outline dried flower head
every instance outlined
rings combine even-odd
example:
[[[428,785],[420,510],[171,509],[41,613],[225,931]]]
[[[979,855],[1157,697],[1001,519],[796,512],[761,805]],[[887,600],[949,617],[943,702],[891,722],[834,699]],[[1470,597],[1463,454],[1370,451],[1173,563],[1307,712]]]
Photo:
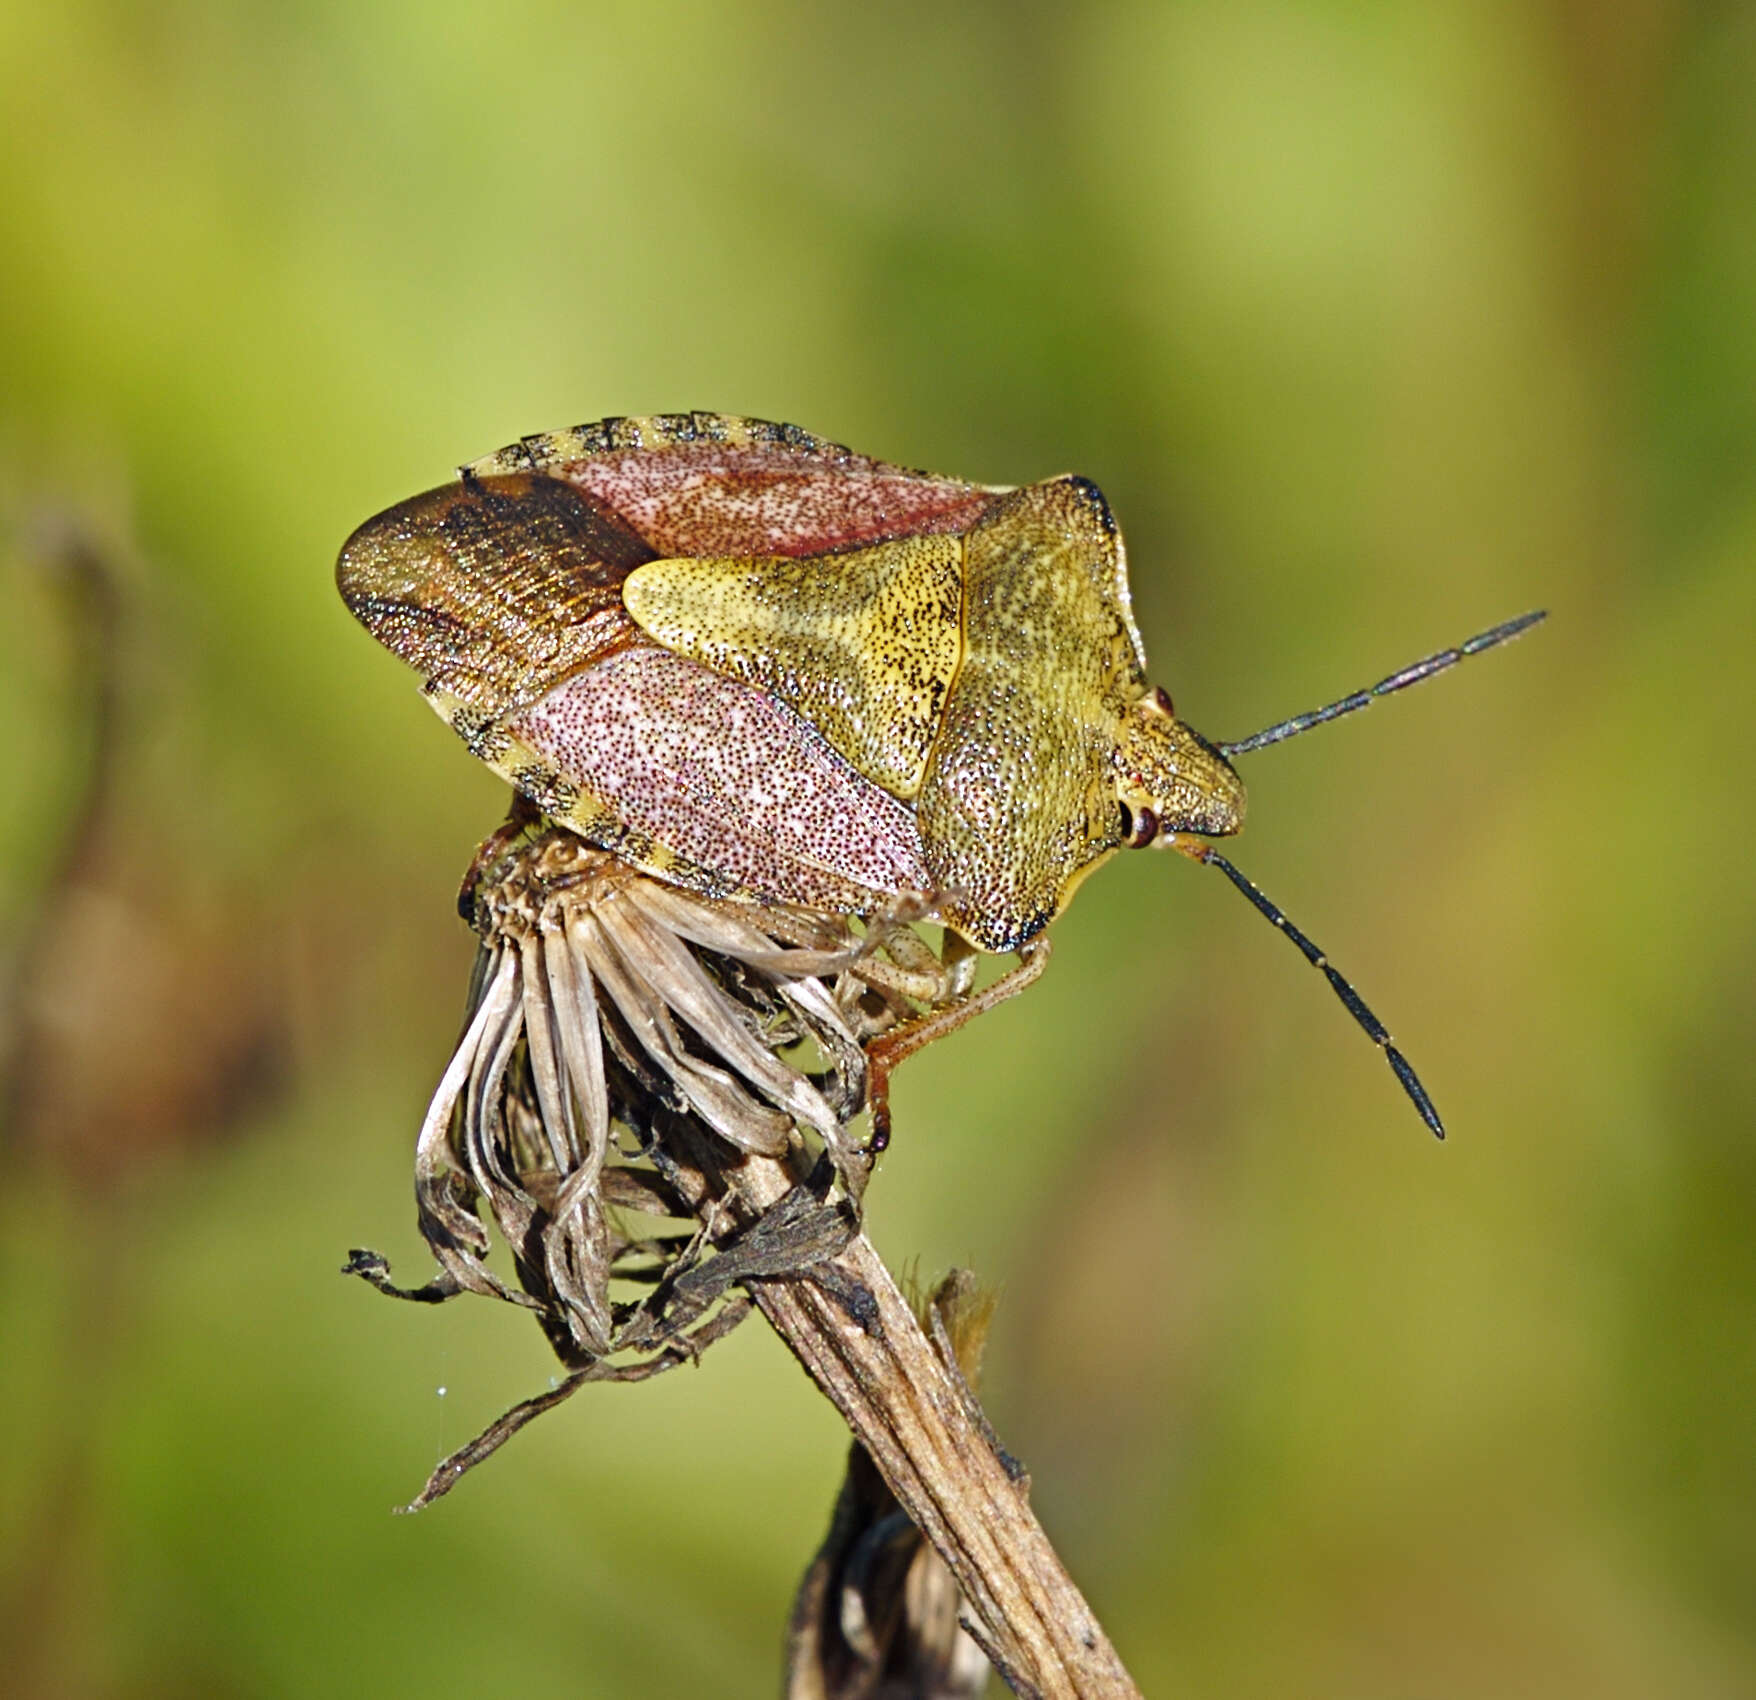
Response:
[[[660,884],[566,830],[516,819],[485,846],[464,899],[481,939],[461,1037],[422,1123],[415,1157],[420,1228],[441,1269],[437,1279],[413,1291],[393,1287],[377,1254],[356,1251],[347,1267],[390,1294],[430,1302],[473,1291],[533,1310],[571,1375],[556,1393],[521,1405],[459,1456],[467,1466],[586,1379],[635,1379],[690,1360],[748,1310],[730,1287],[825,1257],[850,1235],[874,1154],[849,1129],[868,1102],[868,1043],[955,999],[968,981],[963,958],[937,956],[911,926],[918,904],[865,920],[749,901],[707,899]],[[808,1187],[751,1223],[721,1205],[717,1172],[747,1152],[784,1160]],[[493,1270],[491,1222],[511,1254],[516,1285]]]

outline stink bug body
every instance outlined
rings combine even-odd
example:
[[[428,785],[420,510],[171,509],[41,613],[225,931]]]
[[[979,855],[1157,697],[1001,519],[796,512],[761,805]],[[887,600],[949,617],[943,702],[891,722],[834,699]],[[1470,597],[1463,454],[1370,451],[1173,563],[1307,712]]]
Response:
[[[744,896],[866,914],[921,893],[948,927],[985,952],[1027,951],[1093,868],[1118,849],[1158,843],[1219,865],[1320,967],[1392,1062],[1435,1132],[1438,1118],[1382,1027],[1306,938],[1204,842],[1240,828],[1245,794],[1228,757],[1354,709],[1523,629],[1515,621],[1328,708],[1230,745],[1211,744],[1174,715],[1168,695],[1150,686],[1130,603],[1122,540],[1102,493],[1077,476],[1016,488],[978,485],[876,462],[791,427],[705,413],[610,420],[524,441],[461,470],[460,481],[398,505],[360,528],[342,550],[337,577],[345,602],[377,638],[424,674],[426,695],[476,754],[541,811],[659,878],[712,897]]]

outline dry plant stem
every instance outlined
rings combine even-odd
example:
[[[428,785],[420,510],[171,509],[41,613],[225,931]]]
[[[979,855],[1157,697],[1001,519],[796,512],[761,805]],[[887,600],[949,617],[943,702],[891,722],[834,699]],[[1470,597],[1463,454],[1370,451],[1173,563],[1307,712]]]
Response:
[[[872,1244],[860,1233],[839,1254],[806,1276],[750,1283],[757,1304],[878,1467],[899,1502],[954,1573],[970,1609],[969,1630],[1016,1693],[1057,1699],[1138,1696],[1138,1689],[1032,1513],[1022,1484],[1013,1479],[990,1443],[978,1406],[942,1362]],[[783,1162],[753,1155],[725,1173],[727,1184],[745,1208],[759,1212],[772,1206],[793,1182]],[[858,1321],[837,1294],[861,1294]]]

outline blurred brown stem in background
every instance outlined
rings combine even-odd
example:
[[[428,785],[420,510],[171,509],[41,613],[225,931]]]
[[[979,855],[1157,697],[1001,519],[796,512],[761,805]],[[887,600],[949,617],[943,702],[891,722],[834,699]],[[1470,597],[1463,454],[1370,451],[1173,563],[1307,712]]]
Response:
[[[234,1137],[285,1080],[286,1018],[257,954],[238,945],[264,915],[208,866],[190,870],[166,847],[176,842],[128,783],[131,761],[148,737],[177,739],[162,701],[143,703],[137,681],[143,655],[156,636],[131,550],[78,514],[49,509],[6,539],[21,568],[49,586],[58,627],[49,653],[66,648],[65,726],[34,729],[53,749],[59,808],[37,810],[32,821],[49,851],[0,966],[0,1141],[19,1174],[47,1173],[77,1201],[79,1233],[66,1236],[58,1266],[66,1301],[57,1335],[56,1378],[78,1394],[67,1400],[13,1518],[29,1561],[0,1574],[0,1646],[6,1650],[6,1693],[69,1696],[114,1691],[103,1674],[107,1519],[102,1440],[138,1321],[136,1259],[159,1201],[141,1187],[154,1165]],[[76,1667],[65,1664],[67,1646],[83,1650]]]
[[[141,675],[165,671],[150,576],[131,568],[134,554],[75,517],[50,513],[26,529],[17,551],[24,567],[52,586],[66,650],[67,727],[52,732],[58,806],[36,835],[50,844],[36,892],[19,905],[21,921],[0,968],[0,1139],[96,1196],[124,1187],[162,1157],[228,1138],[282,1092],[290,1070],[291,1019],[276,962],[261,940],[280,937],[286,916],[210,849],[203,834],[208,805],[198,781],[166,811],[139,781],[150,744],[173,748],[185,770],[199,777],[202,759],[168,691],[142,691]]]
[[[5,983],[0,988],[0,1080],[4,1081],[3,1125],[14,1139],[40,1118],[41,1078],[22,1063],[38,1018],[31,995],[33,982],[47,970],[46,959],[72,893],[91,878],[105,851],[115,799],[115,776],[120,735],[122,595],[113,569],[89,536],[74,522],[43,523],[32,560],[59,590],[66,604],[66,627],[72,642],[72,667],[84,706],[83,748],[67,760],[80,771],[40,898],[30,909],[6,966]]]

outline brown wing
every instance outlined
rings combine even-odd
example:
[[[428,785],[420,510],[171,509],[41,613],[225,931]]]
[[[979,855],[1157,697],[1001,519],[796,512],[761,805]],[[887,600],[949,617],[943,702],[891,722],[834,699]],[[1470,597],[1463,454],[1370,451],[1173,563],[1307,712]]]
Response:
[[[622,609],[621,584],[632,569],[654,558],[654,551],[637,533],[573,486],[539,473],[467,479],[406,501],[362,525],[344,546],[337,567],[338,586],[348,607],[378,640],[421,673],[428,693],[441,692],[461,706],[453,721],[467,738],[506,711],[533,700],[562,676],[640,636]]]

